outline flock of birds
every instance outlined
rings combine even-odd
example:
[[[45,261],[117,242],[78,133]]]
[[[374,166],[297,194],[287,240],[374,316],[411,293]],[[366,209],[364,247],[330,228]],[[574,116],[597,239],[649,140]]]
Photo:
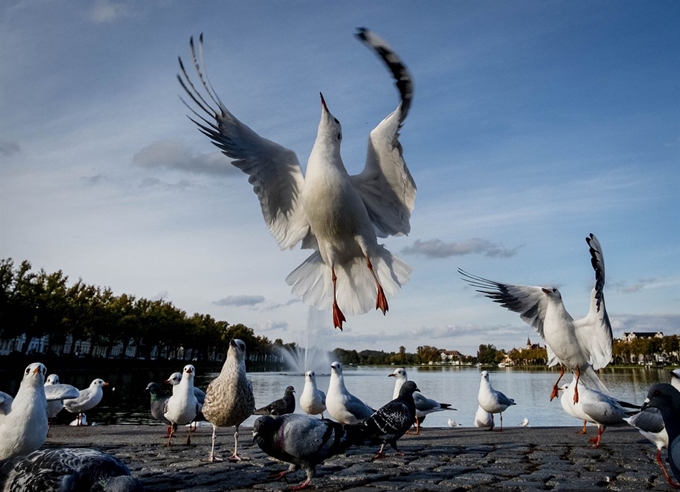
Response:
[[[231,114],[209,83],[203,59],[203,35],[197,47],[190,41],[191,56],[198,83],[191,79],[181,58],[178,79],[189,98],[190,119],[248,177],[258,198],[265,221],[282,250],[298,245],[315,251],[285,279],[295,295],[319,309],[330,309],[334,326],[341,329],[348,315],[363,314],[373,307],[386,314],[389,300],[410,277],[411,268],[376,241],[378,237],[408,234],[417,188],[403,157],[399,134],[411,106],[414,86],[409,71],[386,42],[366,28],[359,28],[356,37],[379,56],[393,76],[401,101],[369,134],[366,163],[361,174],[348,175],[340,155],[342,128],[321,94],[321,118],[304,176],[295,152],[261,136]],[[308,487],[319,463],[356,445],[381,444],[375,458],[382,457],[388,444],[398,453],[397,441],[415,425],[414,434],[429,413],[453,408],[421,395],[415,382],[409,381],[403,368],[394,371],[395,385],[393,399],[375,411],[346,389],[340,362],[333,362],[329,387],[326,395],[316,387],[315,374],[308,371],[299,403],[305,414],[295,414],[294,387],[288,387],[283,398],[257,410],[245,365],[245,343],[232,339],[223,368],[204,393],[194,386],[195,368],[189,364],[166,381],[173,384],[171,396],[163,396],[157,383],[149,383],[152,416],[168,425],[168,447],[179,425],[189,425],[186,443],[190,444],[192,423],[202,419],[213,425],[209,462],[223,460],[214,452],[218,427],[234,427],[234,450],[228,461],[238,461],[239,426],[253,414],[261,415],[253,425],[254,442],[267,454],[291,465],[275,477],[279,478],[302,467],[308,478],[294,489]],[[604,301],[605,270],[601,244],[592,233],[586,238],[596,279],[587,316],[574,320],[566,310],[559,289],[502,283],[458,270],[463,279],[482,294],[517,314],[541,335],[547,346],[550,367],[559,364],[562,371],[551,392],[551,400],[559,395],[565,412],[599,427],[594,445],[599,447],[605,427],[627,422],[634,425],[658,447],[657,459],[669,483],[677,486],[661,461],[661,449],[667,448],[672,476],[680,480],[680,392],[671,384],[654,384],[641,407],[612,398],[596,373],[611,361],[612,332]],[[33,363],[26,370],[16,397],[0,392],[0,490],[143,490],[122,462],[101,452],[84,449],[40,449],[47,437],[50,417],[63,408],[77,415],[75,424],[84,424],[84,414],[102,399],[103,380],[97,379],[84,391],[59,383],[57,376],[46,377],[45,365]],[[516,402],[491,386],[488,373],[482,370],[474,425],[494,430],[494,414],[499,414],[502,431],[502,413]],[[572,382],[559,386],[566,370],[574,373]]]

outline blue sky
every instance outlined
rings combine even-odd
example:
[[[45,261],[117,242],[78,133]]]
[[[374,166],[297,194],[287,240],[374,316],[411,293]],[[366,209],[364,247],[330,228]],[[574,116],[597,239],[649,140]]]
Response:
[[[632,330],[680,333],[680,193],[680,3],[675,1],[339,2],[236,2],[8,0],[0,5],[0,257],[31,261],[35,269],[63,270],[69,277],[141,297],[166,299],[188,312],[208,313],[231,323],[242,322],[264,336],[305,343],[307,326],[311,323],[316,344],[328,348],[414,349],[423,343],[473,354],[482,342],[508,349],[539,338],[518,316],[477,295],[457,276],[457,267],[502,282],[558,286],[573,317],[585,316],[594,278],[584,237],[593,232],[602,242],[607,269],[606,304],[616,335]],[[401,135],[405,158],[419,188],[409,236],[386,239],[386,246],[413,266],[411,281],[391,301],[388,316],[375,312],[349,318],[344,333],[331,328],[330,317],[312,313],[293,297],[283,278],[308,255],[308,251],[280,251],[268,232],[247,179],[196,130],[179,98],[177,55],[187,58],[189,36],[205,33],[207,67],[216,90],[233,113],[260,134],[296,151],[304,168],[317,131],[320,90],[343,127],[343,161],[352,175],[363,168],[368,132],[397,105],[398,97],[385,67],[352,36],[358,26],[369,27],[388,41],[412,71],[415,85],[414,103]]]

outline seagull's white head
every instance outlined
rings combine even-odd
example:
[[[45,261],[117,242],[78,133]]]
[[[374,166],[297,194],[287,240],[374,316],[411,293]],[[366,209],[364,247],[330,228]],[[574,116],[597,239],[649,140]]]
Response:
[[[93,380],[90,385],[90,387],[102,387],[107,386],[110,384],[99,378],[94,380]]]
[[[25,369],[24,374],[22,380],[22,384],[25,383],[33,385],[38,385],[43,386],[45,381],[46,371],[46,367],[41,363],[32,363]]]
[[[54,374],[50,374],[47,378],[45,384],[48,385],[52,385],[59,384],[60,382],[58,375]]]
[[[165,383],[173,385],[178,385],[181,380],[182,376],[182,374],[178,372],[174,372],[165,382]]]
[[[190,364],[183,367],[183,377],[189,378],[193,378],[195,375],[195,367]]]
[[[342,376],[342,364],[336,361],[331,364],[331,373],[336,375],[338,376]]]
[[[481,378],[486,381],[488,382],[489,380],[489,375],[487,371],[482,371],[481,374]]]
[[[407,376],[406,371],[404,368],[398,368],[393,371],[393,373],[389,374],[388,377],[394,377],[398,379],[398,380],[402,380],[406,381],[407,380]]]
[[[323,94],[320,94],[321,100],[321,117],[317,134],[317,141],[322,140],[327,143],[332,143],[337,142],[337,145],[332,146],[338,148],[342,139],[342,128],[338,119],[333,116],[328,109]]]
[[[555,287],[551,287],[547,288],[542,288],[542,290],[547,297],[552,301],[556,302],[560,302],[562,299],[560,291]]]
[[[305,374],[305,380],[310,382],[314,382],[315,380],[315,372],[313,371],[307,371]]]

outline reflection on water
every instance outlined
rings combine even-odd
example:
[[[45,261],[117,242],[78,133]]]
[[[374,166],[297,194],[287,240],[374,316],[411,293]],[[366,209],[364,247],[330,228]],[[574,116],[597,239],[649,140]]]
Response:
[[[517,405],[510,408],[504,413],[504,426],[516,426],[526,417],[530,426],[568,426],[579,425],[578,421],[564,413],[558,400],[549,401],[550,391],[558,376],[558,371],[545,368],[521,369],[490,369],[491,385],[516,401]],[[176,369],[160,371],[129,371],[97,373],[60,373],[61,382],[85,389],[94,378],[100,377],[110,383],[99,406],[88,413],[88,421],[103,424],[140,424],[153,422],[149,413],[149,396],[143,390],[150,381],[162,382],[175,370],[180,371],[182,367],[179,363]],[[408,377],[416,382],[424,395],[442,402],[451,404],[459,410],[430,414],[424,423],[425,427],[446,427],[449,417],[464,426],[471,426],[476,408],[480,376],[477,368],[431,367],[407,367]],[[616,398],[641,405],[650,386],[658,382],[668,382],[670,378],[667,369],[619,368],[608,368],[600,372],[602,381]],[[344,367],[345,382],[348,390],[376,409],[391,399],[395,380],[387,377],[394,369],[387,367]],[[294,385],[298,399],[304,386],[304,377],[301,373],[269,372],[250,372],[249,377],[252,383],[257,407],[263,406],[283,396],[286,385]],[[0,390],[15,395],[23,372],[19,371],[17,375],[0,381]],[[204,390],[217,373],[203,373],[197,365],[196,384]],[[318,388],[327,391],[330,375],[317,375]],[[74,418],[64,410],[58,417],[58,423],[68,423]],[[252,417],[245,422],[246,427],[251,425],[256,418]],[[572,378],[568,374],[562,379],[566,383]]]

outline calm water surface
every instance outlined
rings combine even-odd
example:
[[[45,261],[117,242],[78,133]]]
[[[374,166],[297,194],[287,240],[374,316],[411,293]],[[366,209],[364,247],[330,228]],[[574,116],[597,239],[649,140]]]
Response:
[[[518,403],[504,413],[504,426],[516,426],[526,417],[530,426],[579,426],[579,421],[564,413],[558,400],[549,401],[550,391],[558,375],[557,371],[539,368],[530,370],[501,368],[489,370],[491,385]],[[104,424],[124,424],[153,423],[148,410],[149,398],[143,390],[150,381],[163,381],[171,374],[167,371],[140,371],[110,372],[106,374],[60,374],[61,381],[83,389],[97,376],[110,382],[101,405],[87,414],[89,421]],[[423,425],[427,427],[445,427],[450,418],[464,426],[471,426],[477,406],[477,396],[480,378],[480,368],[426,367],[407,367],[409,378],[417,383],[423,394],[438,401],[451,404],[458,410],[440,412],[429,415]],[[667,369],[630,368],[626,369],[606,369],[601,372],[601,379],[615,398],[638,404],[643,403],[650,385],[659,382],[668,382],[670,378]],[[387,367],[345,367],[344,373],[347,389],[376,409],[391,399],[395,380],[387,377],[394,369]],[[286,386],[291,385],[296,388],[298,399],[304,385],[304,376],[298,373],[272,372],[250,372],[248,376],[253,385],[257,407],[263,406],[282,396]],[[17,376],[2,380],[0,389],[13,395],[18,388],[21,372]],[[216,373],[201,374],[201,367],[197,366],[196,384],[204,390]],[[322,391],[327,391],[330,375],[317,373],[317,384]],[[58,423],[68,423],[74,418],[64,410],[58,417]],[[256,418],[252,417],[244,423],[250,427]],[[565,375],[563,381],[568,382],[572,376]],[[183,367],[178,364],[177,372]]]

